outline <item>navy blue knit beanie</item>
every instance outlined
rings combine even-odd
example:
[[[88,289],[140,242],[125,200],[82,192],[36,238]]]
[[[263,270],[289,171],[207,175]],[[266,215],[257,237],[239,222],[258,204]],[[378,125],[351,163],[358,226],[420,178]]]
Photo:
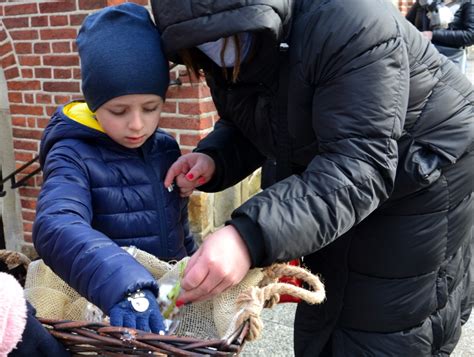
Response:
[[[164,99],[169,82],[169,68],[168,63],[162,51],[160,34],[152,21],[148,12],[145,8],[133,3],[125,3],[120,5],[105,8],[86,17],[79,32],[77,39],[78,50],[81,62],[82,84],[82,90],[86,101],[90,109],[94,111],[107,101],[119,96],[131,94],[156,94]]]

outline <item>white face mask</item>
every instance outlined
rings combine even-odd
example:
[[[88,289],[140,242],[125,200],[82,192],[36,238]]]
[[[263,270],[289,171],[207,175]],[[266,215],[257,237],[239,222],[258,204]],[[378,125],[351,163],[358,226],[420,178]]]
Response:
[[[221,52],[224,45],[225,38],[221,38],[217,40],[212,42],[208,42],[197,46],[198,48],[220,67],[233,67],[236,62],[236,44],[232,36],[227,38],[228,39],[223,58],[223,64],[221,58]],[[240,40],[240,44],[241,62],[245,59],[249,52],[252,40],[252,34],[245,32],[238,34]]]

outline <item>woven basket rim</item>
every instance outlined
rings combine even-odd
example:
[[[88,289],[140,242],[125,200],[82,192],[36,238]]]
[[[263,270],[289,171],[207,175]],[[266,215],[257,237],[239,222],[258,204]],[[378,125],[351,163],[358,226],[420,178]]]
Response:
[[[158,355],[165,356],[169,355],[178,356],[215,356],[238,355],[244,346],[245,339],[249,331],[249,320],[245,321],[228,339],[203,339],[170,335],[161,335],[130,328],[112,326],[107,323],[38,318],[45,328],[69,350],[73,356],[93,355],[106,356],[143,356]]]

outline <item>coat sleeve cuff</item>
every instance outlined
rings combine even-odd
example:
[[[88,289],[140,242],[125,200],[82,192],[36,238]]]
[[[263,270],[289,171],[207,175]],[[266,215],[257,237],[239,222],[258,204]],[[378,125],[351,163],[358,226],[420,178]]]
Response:
[[[247,247],[250,255],[251,261],[251,268],[261,267],[265,257],[265,246],[263,236],[261,230],[252,220],[245,216],[239,216],[232,219],[226,222],[226,225],[230,225],[234,226],[239,233]]]

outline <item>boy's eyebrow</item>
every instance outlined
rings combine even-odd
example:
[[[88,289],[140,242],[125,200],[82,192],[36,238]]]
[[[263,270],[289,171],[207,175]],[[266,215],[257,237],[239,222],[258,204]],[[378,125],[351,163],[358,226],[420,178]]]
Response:
[[[157,99],[154,99],[141,103],[141,105],[156,104],[160,104],[161,101]],[[130,104],[115,103],[114,104],[110,104],[111,106],[116,107],[128,107],[129,105]]]

